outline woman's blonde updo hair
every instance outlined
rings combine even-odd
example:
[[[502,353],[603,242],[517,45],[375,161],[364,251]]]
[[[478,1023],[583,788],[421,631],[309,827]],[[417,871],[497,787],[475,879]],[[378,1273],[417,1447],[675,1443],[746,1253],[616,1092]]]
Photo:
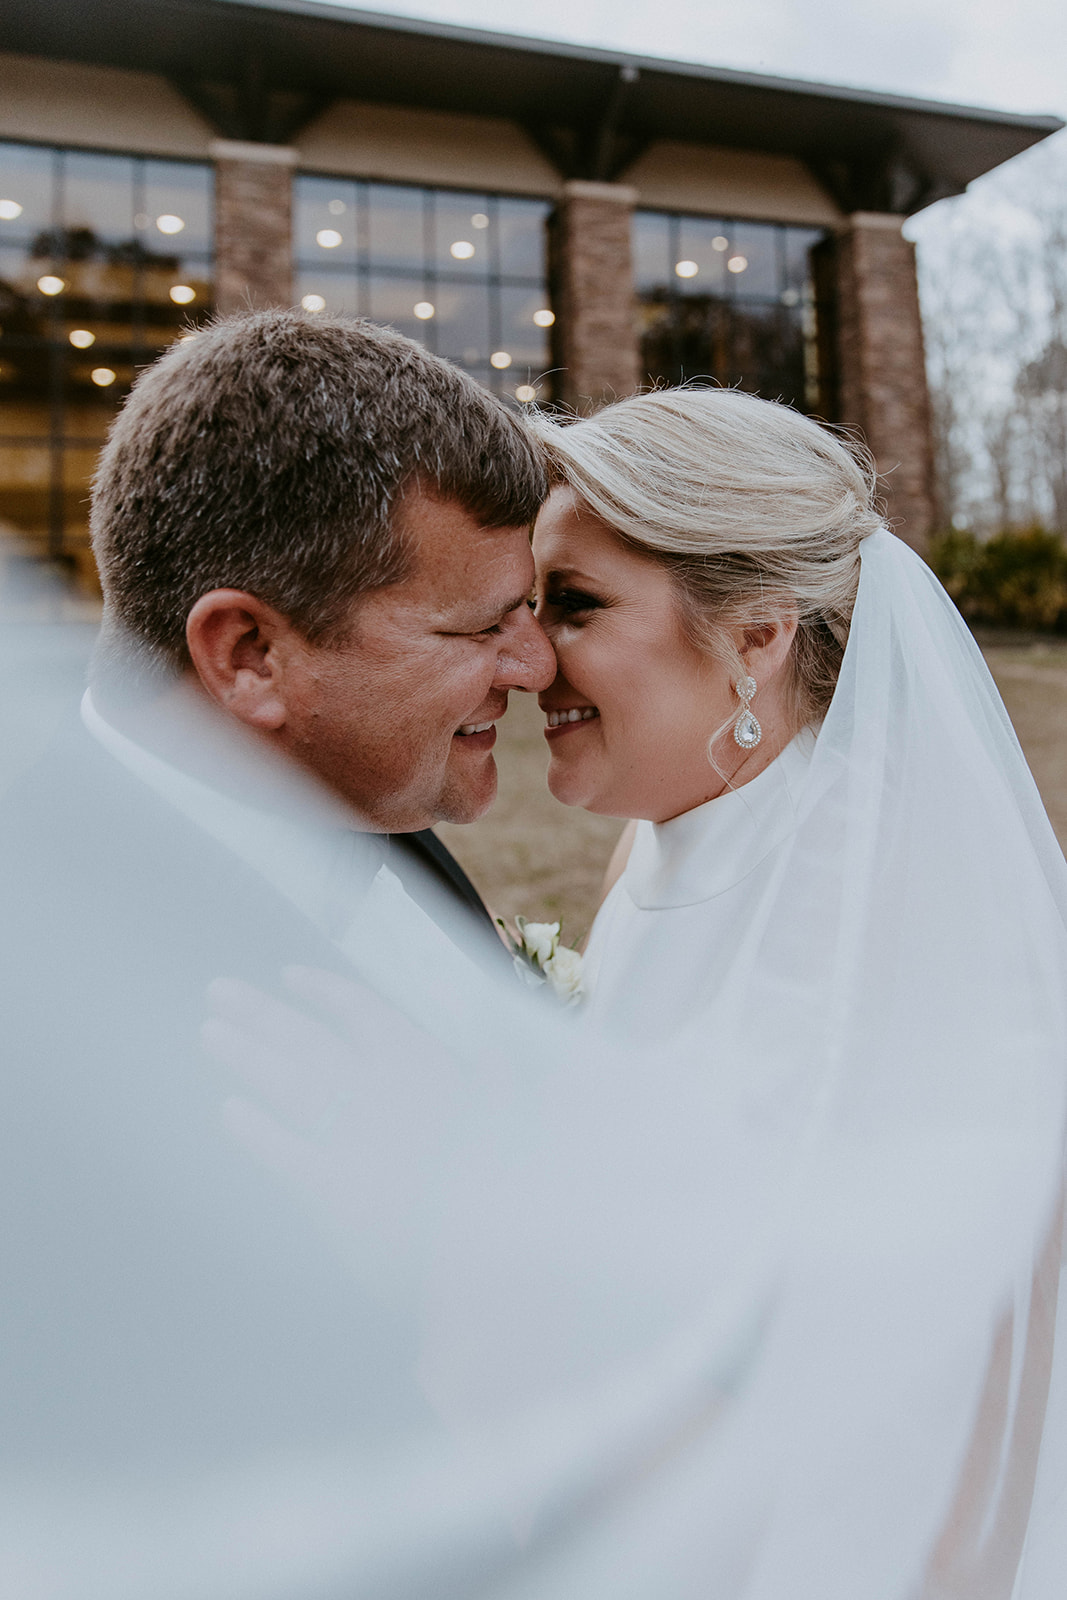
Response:
[[[800,621],[793,649],[793,711],[797,728],[823,716],[833,695],[846,643],[858,584],[860,541],[879,527],[873,463],[863,450],[786,406],[733,390],[690,387],[653,391],[610,405],[591,417],[562,425],[541,414],[531,419],[555,486],[566,486],[629,545],[668,567],[678,587],[683,621],[692,639],[723,662],[733,677],[745,671],[727,627],[756,627],[781,615],[783,605],[796,607]]]

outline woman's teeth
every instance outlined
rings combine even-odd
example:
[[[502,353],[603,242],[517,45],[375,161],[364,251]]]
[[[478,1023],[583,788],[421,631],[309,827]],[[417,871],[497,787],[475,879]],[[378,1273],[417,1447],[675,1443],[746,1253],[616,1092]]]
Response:
[[[591,706],[560,711],[551,711],[547,713],[547,726],[556,727],[564,724],[590,720],[599,717],[598,708]]]
[[[463,736],[468,736],[486,731],[492,728],[495,724],[491,721],[483,724],[473,725],[463,725],[458,729],[458,733]]]

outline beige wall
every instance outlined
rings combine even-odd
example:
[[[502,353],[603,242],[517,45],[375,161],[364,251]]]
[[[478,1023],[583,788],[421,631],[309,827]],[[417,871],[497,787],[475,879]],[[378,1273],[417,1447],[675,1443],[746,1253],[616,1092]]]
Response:
[[[162,77],[157,75],[81,65],[0,53],[0,138],[93,147],[166,156],[208,159],[213,130]]]
[[[301,168],[351,176],[446,185],[558,198],[564,189],[561,177],[522,130],[508,120],[446,114],[343,100],[330,107],[294,141]],[[0,53],[0,137],[209,160],[213,130],[161,76]],[[828,226],[842,223],[842,214],[800,162],[762,154],[658,141],[621,177],[638,192],[638,206]]]
[[[760,153],[658,141],[621,176],[624,182],[638,190],[638,207],[829,227],[844,221],[843,214],[799,160]]]
[[[440,113],[341,100],[329,108],[294,141],[302,168],[335,174],[493,190],[549,197],[560,194],[563,180],[518,127],[507,120]]]

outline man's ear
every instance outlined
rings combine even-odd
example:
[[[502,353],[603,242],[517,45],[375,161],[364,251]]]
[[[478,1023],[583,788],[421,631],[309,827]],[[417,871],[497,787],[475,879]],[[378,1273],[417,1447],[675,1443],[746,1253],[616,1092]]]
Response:
[[[278,612],[249,592],[219,588],[200,597],[189,612],[186,625],[187,645],[194,669],[204,690],[222,709],[259,732],[275,732],[285,725],[287,711],[286,646],[293,633],[291,624]]]

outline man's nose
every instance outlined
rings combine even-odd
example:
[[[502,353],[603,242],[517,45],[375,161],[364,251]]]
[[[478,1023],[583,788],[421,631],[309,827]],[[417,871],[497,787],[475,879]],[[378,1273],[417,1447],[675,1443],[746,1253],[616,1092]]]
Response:
[[[497,686],[537,692],[546,687],[554,680],[557,670],[556,658],[546,633],[530,608],[524,605],[513,614],[514,619],[512,627],[508,629],[499,655],[495,682]]]

